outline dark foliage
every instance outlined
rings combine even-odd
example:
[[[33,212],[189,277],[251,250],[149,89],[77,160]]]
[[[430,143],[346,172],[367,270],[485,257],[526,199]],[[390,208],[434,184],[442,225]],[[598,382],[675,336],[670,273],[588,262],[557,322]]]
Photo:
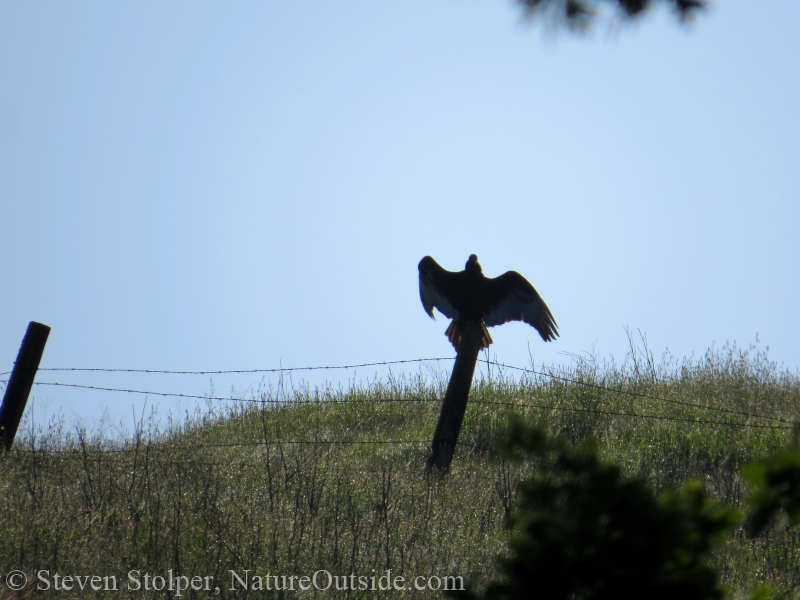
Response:
[[[500,558],[501,579],[490,584],[480,596],[471,591],[451,594],[455,597],[513,600],[533,597],[544,600],[573,599],[655,600],[680,598],[686,600],[723,598],[724,592],[719,583],[717,570],[708,564],[711,550],[739,520],[738,512],[709,499],[701,483],[694,481],[685,483],[681,490],[656,497],[643,480],[623,478],[619,467],[599,461],[592,441],[573,448],[561,438],[552,438],[542,429],[513,422],[503,452],[512,459],[536,461],[537,474],[524,481],[520,487],[519,504],[510,524],[514,531],[508,554]]]
[[[671,7],[677,18],[682,22],[687,22],[701,11],[706,9],[708,4],[706,0],[519,0],[528,17],[543,18],[551,25],[564,25],[574,30],[586,30],[595,22],[601,11],[601,6],[607,6],[628,20],[639,18],[657,5],[663,5]]]
[[[800,522],[800,431],[795,430],[795,438],[791,445],[774,453],[763,459],[744,466],[742,470],[743,477],[751,486],[751,492],[748,501],[750,508],[746,522],[746,528],[749,534],[754,537],[764,532],[774,521],[779,520],[781,527],[788,523],[793,524]]]

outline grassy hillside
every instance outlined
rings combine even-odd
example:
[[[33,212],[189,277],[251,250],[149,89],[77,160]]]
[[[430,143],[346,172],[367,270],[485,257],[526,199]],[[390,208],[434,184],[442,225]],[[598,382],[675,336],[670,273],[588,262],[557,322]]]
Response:
[[[633,351],[622,365],[581,361],[569,370],[537,374],[493,367],[490,379],[476,380],[452,469],[446,477],[427,476],[424,467],[446,380],[435,376],[393,379],[342,390],[296,390],[289,393],[272,393],[212,410],[162,432],[153,420],[124,442],[64,432],[58,427],[18,441],[13,451],[0,457],[0,571],[22,570],[29,578],[28,593],[35,584],[60,597],[109,596],[107,591],[78,590],[79,580],[67,580],[73,592],[55,591],[55,574],[106,577],[93,583],[125,590],[137,581],[144,598],[176,595],[154,590],[169,573],[208,578],[194,582],[209,589],[182,591],[182,597],[206,597],[219,587],[219,597],[439,597],[434,591],[332,591],[281,592],[246,591],[228,572],[232,570],[252,588],[256,576],[309,576],[322,569],[335,576],[356,576],[347,585],[371,587],[388,568],[406,587],[457,575],[481,584],[494,574],[494,556],[503,549],[507,534],[503,523],[513,507],[516,484],[530,467],[513,467],[498,461],[491,452],[511,414],[522,414],[576,440],[594,434],[604,455],[622,464],[628,473],[646,476],[658,490],[689,477],[700,478],[720,500],[739,506],[744,492],[738,469],[744,463],[784,444],[791,437],[791,423],[800,420],[800,379],[780,371],[762,355],[726,347],[693,361],[662,360],[658,365],[647,352]],[[750,541],[737,534],[718,556],[727,584],[739,591],[766,579],[781,586],[800,586],[800,535],[790,529],[787,535]],[[0,597],[15,597],[4,586]],[[301,580],[286,581],[298,591]]]

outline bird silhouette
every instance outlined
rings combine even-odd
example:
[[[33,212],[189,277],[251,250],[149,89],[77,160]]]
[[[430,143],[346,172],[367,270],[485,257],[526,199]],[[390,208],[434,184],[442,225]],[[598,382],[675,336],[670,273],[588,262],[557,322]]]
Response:
[[[484,276],[476,254],[471,254],[463,271],[454,272],[443,269],[431,256],[425,256],[418,265],[420,296],[425,311],[434,319],[433,307],[452,320],[445,333],[458,352],[464,328],[469,325],[480,325],[483,330],[480,350],[485,349],[493,342],[487,328],[511,321],[522,321],[534,327],[545,342],[552,341],[558,336],[557,325],[548,307],[531,284],[522,275],[512,270],[494,278]]]

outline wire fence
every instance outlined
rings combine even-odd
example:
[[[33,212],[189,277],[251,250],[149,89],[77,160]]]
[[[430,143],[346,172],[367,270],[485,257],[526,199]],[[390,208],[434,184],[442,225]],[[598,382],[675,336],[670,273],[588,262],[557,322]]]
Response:
[[[532,410],[586,413],[618,417],[688,423],[726,427],[787,430],[795,428],[795,422],[782,417],[688,402],[625,389],[609,387],[545,371],[520,367],[486,359],[479,359],[479,362],[502,369],[512,370],[594,390],[705,411],[767,422],[717,420],[705,418],[618,411],[543,403],[511,402],[473,398],[469,403]],[[370,398],[316,398],[300,402],[295,399],[268,399],[264,396],[252,398],[238,398],[201,394],[191,394],[46,381],[35,381],[34,385],[196,400],[258,404],[264,406],[302,404],[329,404],[364,403],[368,404],[438,402],[440,398],[398,398],[392,397]],[[70,372],[193,375],[278,373],[302,371],[339,370],[391,365],[452,361],[456,357],[434,357],[328,366],[288,367],[265,369],[212,370],[196,371],[108,368],[61,367],[41,368],[39,372]],[[391,445],[429,444],[430,440],[284,440],[177,445],[164,443],[171,448],[179,449],[263,446],[270,444],[359,445],[381,444]],[[52,452],[56,454],[81,454],[85,450],[76,449]],[[108,448],[103,452],[122,453],[131,450]],[[9,380],[0,380],[4,384]]]
[[[435,357],[332,366],[287,367],[267,369],[197,371],[103,368],[62,367],[52,368],[40,368],[38,372],[49,371],[161,374],[195,375],[276,373],[300,371],[349,369],[377,366],[444,361],[452,361],[456,357]],[[635,391],[609,387],[543,371],[515,366],[480,358],[478,362],[497,367],[545,377],[571,384],[607,392],[692,408],[790,424],[790,429],[793,422],[785,418],[751,412],[704,405],[680,400],[671,399]],[[98,391],[127,393],[152,396],[232,402],[259,403],[265,402],[262,398],[236,398],[215,396],[206,394],[190,394],[121,388],[116,388],[58,382],[43,382],[35,381],[33,385],[75,388]],[[416,401],[403,399],[382,399],[378,400],[363,400],[367,402],[383,402]],[[555,406],[527,405],[536,408],[549,408],[560,410],[564,408]],[[632,414],[627,416],[646,418],[657,418],[653,416]],[[357,400],[346,400],[336,399],[328,402],[352,402]],[[315,399],[315,403],[327,401]],[[0,380],[1,384],[9,380]]]
[[[159,446],[166,450],[186,450],[190,451],[203,448],[235,448],[244,447],[263,448],[276,447],[284,445],[313,445],[317,446],[334,445],[395,445],[430,444],[430,440],[289,440],[276,439],[272,440],[263,440],[221,443],[207,442],[186,444],[180,443],[160,442]],[[135,446],[124,448],[109,448],[79,447],[67,449],[44,450],[34,449],[21,449],[30,453],[42,452],[55,455],[80,455],[96,453],[129,454],[135,452]]]
[[[386,366],[402,364],[455,360],[455,357],[440,357],[438,358],[423,358],[375,362],[348,365],[326,366],[292,367],[285,367],[265,369],[233,370],[190,371],[107,368],[82,368],[72,367],[50,368],[40,368],[39,371],[68,371],[91,372],[115,372],[161,374],[196,375],[223,374],[241,374],[272,373],[300,371],[329,370],[338,370],[378,366]]]

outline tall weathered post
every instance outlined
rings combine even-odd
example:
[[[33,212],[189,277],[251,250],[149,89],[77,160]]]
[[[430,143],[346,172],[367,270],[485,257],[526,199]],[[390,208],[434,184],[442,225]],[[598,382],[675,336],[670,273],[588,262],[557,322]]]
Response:
[[[7,452],[11,448],[29,396],[50,331],[49,326],[36,322],[30,322],[23,340],[0,407],[0,442]]]
[[[468,325],[464,329],[451,376],[442,406],[439,418],[432,442],[432,454],[426,463],[427,468],[436,468],[444,471],[448,469],[454,454],[466,408],[470,389],[483,335],[483,327],[479,325]]]

